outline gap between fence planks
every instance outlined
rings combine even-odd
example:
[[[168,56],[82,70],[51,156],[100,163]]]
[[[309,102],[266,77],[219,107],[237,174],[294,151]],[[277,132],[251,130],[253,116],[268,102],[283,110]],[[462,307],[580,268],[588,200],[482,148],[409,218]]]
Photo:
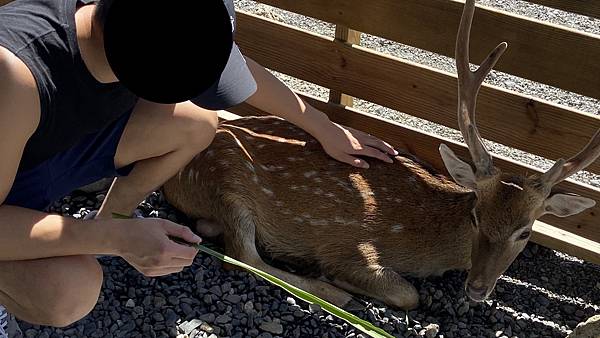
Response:
[[[237,40],[243,52],[268,68],[400,111],[457,129],[456,115],[457,87],[455,75],[391,57],[357,46],[336,42],[332,39],[240,12],[238,18]],[[577,153],[600,127],[600,117],[538,100],[484,84],[479,94],[477,120],[480,131],[485,138],[554,160],[561,157],[568,157]],[[600,160],[588,167],[590,172],[600,173]]]
[[[569,12],[575,13],[591,17],[600,18],[600,1],[596,0],[576,0],[578,1],[570,0],[526,0],[529,2],[554,8]]]
[[[489,51],[502,41],[508,42],[509,48],[495,69],[522,77],[600,99],[600,62],[600,36],[586,33],[485,7],[478,6],[476,10],[471,37],[471,48],[472,60],[483,60]],[[448,0],[301,0],[260,0],[260,2],[332,23],[346,26],[359,31],[399,42],[448,56],[454,56],[455,39],[464,1]]]

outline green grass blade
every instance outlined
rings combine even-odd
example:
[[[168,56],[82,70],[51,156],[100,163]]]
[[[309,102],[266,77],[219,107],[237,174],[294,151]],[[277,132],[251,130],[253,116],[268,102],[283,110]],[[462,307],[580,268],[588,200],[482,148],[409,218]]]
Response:
[[[276,277],[258,269],[208,248],[199,244],[194,246],[199,250],[215,257],[227,263],[243,268],[260,276],[271,283],[284,289],[295,296],[307,302],[319,304],[322,309],[339,318],[345,321],[371,337],[378,338],[395,338],[383,330],[369,322],[365,321],[350,313],[320,298],[290,284]]]
[[[259,276],[273,284],[282,288],[297,297],[309,303],[317,304],[325,311],[347,322],[359,330],[373,338],[395,338],[380,328],[367,321],[363,320],[352,314],[316,296],[286,282],[274,276],[254,267],[220,253],[200,244],[193,244],[198,250],[215,257],[222,261],[245,269]],[[113,218],[118,219],[129,219],[131,217],[116,213],[112,213]],[[185,243],[181,240],[176,238],[171,238],[175,241],[182,244],[192,244],[190,243]]]

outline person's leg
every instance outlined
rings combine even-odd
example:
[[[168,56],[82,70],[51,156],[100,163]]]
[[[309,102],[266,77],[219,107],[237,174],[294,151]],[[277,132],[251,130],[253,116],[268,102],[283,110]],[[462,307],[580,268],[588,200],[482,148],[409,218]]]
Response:
[[[18,318],[33,324],[63,327],[75,322],[87,315],[94,307],[97,302],[103,279],[102,268],[93,256],[71,256],[27,261],[6,261],[0,262],[0,303]]]
[[[135,162],[135,166],[128,176],[119,177],[114,182],[96,218],[109,218],[115,213],[130,215],[137,205],[150,193],[159,187],[181,169],[197,154],[209,146],[214,137],[218,123],[218,118],[216,112],[203,109],[189,102],[173,105],[164,105],[140,101],[135,108],[127,124],[119,142],[115,157],[115,167],[120,168]]]

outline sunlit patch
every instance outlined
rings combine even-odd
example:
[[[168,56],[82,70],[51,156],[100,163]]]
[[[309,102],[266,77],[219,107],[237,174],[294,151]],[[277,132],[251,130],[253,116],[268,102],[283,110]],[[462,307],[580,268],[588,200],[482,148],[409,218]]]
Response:
[[[374,197],[374,193],[371,188],[368,182],[359,174],[351,174],[350,178],[355,189],[358,190],[363,201],[363,207],[366,213],[372,214],[376,212],[378,208],[376,199]]]
[[[371,265],[375,266],[379,265],[379,255],[377,250],[373,244],[369,242],[365,243],[362,243],[357,246],[358,249],[369,265]]]

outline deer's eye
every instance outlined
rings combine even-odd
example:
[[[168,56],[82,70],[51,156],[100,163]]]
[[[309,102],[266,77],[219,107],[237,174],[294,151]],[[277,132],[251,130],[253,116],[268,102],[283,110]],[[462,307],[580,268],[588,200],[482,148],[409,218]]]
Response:
[[[518,240],[526,240],[530,237],[531,233],[530,231],[524,231],[518,238]]]

